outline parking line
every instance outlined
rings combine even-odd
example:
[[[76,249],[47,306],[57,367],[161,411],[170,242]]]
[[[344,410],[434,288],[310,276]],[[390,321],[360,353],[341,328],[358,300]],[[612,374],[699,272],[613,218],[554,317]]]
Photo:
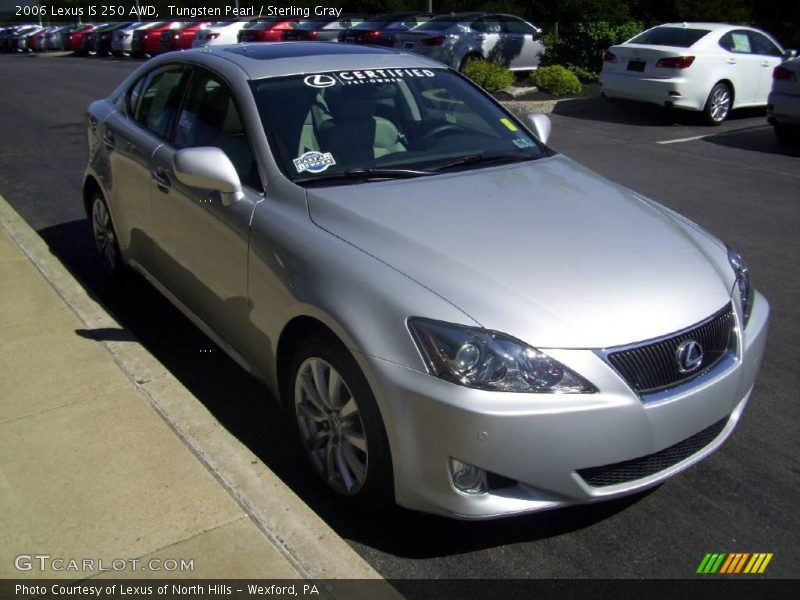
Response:
[[[706,134],[708,135],[703,135],[691,137],[674,139],[669,140],[657,141],[656,144],[667,144],[680,143],[685,142],[694,141],[708,137],[716,134]]]

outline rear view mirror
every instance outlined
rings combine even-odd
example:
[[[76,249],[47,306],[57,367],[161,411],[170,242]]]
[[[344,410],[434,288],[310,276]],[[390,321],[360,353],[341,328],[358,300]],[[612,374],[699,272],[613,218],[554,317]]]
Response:
[[[173,160],[173,169],[178,180],[187,186],[216,191],[221,194],[223,206],[228,206],[244,197],[240,180],[235,168],[228,157],[219,147],[198,147],[182,149],[175,153]]]
[[[789,50],[785,50],[784,55],[785,60],[790,60],[794,59],[797,55],[797,50],[793,49],[787,49]]]
[[[550,119],[547,115],[540,113],[531,113],[526,116],[525,120],[530,130],[542,143],[546,143],[552,130],[552,123]]]

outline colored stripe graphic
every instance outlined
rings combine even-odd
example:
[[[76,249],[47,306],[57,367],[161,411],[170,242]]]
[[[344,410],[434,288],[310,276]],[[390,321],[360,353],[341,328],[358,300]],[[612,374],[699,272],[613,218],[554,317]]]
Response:
[[[699,574],[737,574],[741,573],[750,574],[763,574],[767,566],[772,559],[774,553],[706,553],[696,571]]]

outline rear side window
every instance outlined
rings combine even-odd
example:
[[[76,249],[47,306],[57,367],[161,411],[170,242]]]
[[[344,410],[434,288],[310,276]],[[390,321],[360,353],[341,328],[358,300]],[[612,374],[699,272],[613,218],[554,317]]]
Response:
[[[171,66],[161,69],[157,69],[145,77],[142,84],[137,83],[131,90],[129,98],[129,104],[134,110],[134,119],[144,127],[162,139],[166,139],[174,123],[185,85],[185,76],[187,72],[185,68],[176,66]],[[137,94],[136,103],[132,103],[134,94]]]
[[[699,29],[693,29],[678,27],[657,27],[640,34],[629,41],[629,43],[649,45],[669,46],[686,48],[690,47],[708,34],[711,30]]]
[[[745,54],[749,54],[753,52],[749,31],[743,30],[741,31],[733,31],[726,34],[720,39],[719,45],[724,49],[734,53]]]

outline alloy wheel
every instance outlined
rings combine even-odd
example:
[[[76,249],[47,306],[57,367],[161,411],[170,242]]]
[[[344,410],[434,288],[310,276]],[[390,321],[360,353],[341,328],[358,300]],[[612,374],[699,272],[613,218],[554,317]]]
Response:
[[[98,252],[103,270],[107,273],[111,274],[116,270],[117,264],[117,256],[115,236],[109,212],[103,200],[99,196],[94,199],[92,207],[92,224],[95,244]]]
[[[327,362],[319,358],[312,357],[305,360],[299,367],[295,380],[295,412],[302,440],[316,470],[334,490],[344,495],[353,495],[359,492],[366,481],[368,465],[367,441],[363,422],[355,398],[340,373]]]
[[[718,123],[724,121],[730,111],[731,101],[731,94],[727,87],[723,86],[718,86],[713,91],[709,100],[710,104],[709,112],[712,120]]]

